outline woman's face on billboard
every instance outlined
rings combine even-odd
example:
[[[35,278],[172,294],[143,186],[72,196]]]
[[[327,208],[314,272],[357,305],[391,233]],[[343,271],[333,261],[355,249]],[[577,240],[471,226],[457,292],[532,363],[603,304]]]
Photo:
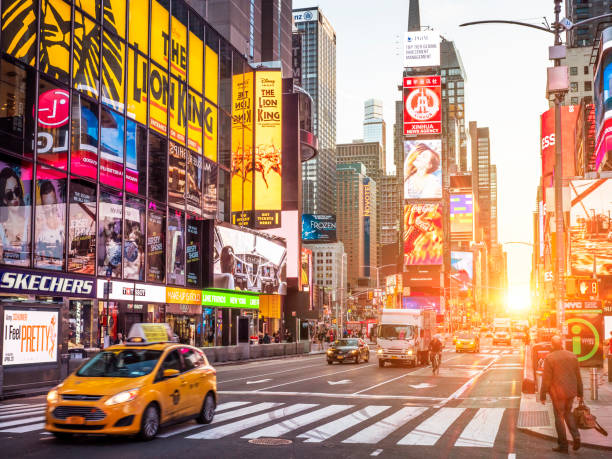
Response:
[[[6,189],[2,190],[3,194],[3,199],[6,206],[11,206],[16,207],[20,205],[21,189],[20,185],[17,180],[13,177],[9,177],[6,182],[5,188]]]
[[[415,159],[413,165],[414,163],[415,168],[419,170],[424,170],[428,168],[431,162],[432,157],[432,153],[431,150],[427,149],[421,152]]]

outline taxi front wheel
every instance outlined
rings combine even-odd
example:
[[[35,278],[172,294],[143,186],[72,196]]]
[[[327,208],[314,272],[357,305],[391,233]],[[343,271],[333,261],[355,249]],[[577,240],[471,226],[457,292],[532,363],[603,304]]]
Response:
[[[216,404],[213,395],[210,393],[208,393],[205,398],[203,403],[202,408],[200,413],[196,419],[198,423],[205,424],[210,424],[213,419],[215,414]]]
[[[141,425],[141,429],[139,433],[139,436],[142,440],[149,441],[155,438],[159,430],[160,422],[160,416],[158,408],[154,405],[150,403],[145,410],[142,416]]]

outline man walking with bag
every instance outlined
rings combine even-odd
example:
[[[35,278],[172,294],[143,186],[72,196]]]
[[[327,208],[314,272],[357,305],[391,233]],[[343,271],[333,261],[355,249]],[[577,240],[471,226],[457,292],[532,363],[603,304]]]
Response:
[[[568,453],[568,444],[565,425],[566,423],[573,439],[573,450],[578,450],[581,444],[580,436],[574,417],[571,412],[574,399],[577,395],[582,402],[583,394],[583,387],[578,360],[574,354],[562,348],[562,339],[558,336],[553,336],[551,340],[552,352],[545,357],[540,397],[541,403],[546,404],[546,394],[549,393],[553,404],[558,444],[552,451]]]

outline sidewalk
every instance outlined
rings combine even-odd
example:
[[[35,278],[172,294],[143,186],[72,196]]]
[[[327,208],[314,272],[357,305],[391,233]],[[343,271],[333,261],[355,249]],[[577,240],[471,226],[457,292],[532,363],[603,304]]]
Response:
[[[603,370],[598,370],[598,400],[591,400],[591,377],[589,368],[582,368],[581,372],[584,386],[584,397],[585,403],[590,409],[592,414],[596,416],[598,423],[610,434],[606,437],[592,429],[580,431],[582,445],[606,449],[612,449],[612,383],[607,382],[607,363]],[[517,429],[556,440],[556,431],[554,425],[554,414],[549,397],[545,406],[539,402],[539,392],[535,394],[522,394]],[[572,438],[568,431],[568,439]]]

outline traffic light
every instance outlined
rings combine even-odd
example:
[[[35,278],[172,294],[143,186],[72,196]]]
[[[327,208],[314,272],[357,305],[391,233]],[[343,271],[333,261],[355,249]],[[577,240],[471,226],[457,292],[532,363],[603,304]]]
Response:
[[[591,278],[587,278],[569,277],[566,282],[566,296],[569,298],[576,298],[587,299],[598,296],[598,281]]]

